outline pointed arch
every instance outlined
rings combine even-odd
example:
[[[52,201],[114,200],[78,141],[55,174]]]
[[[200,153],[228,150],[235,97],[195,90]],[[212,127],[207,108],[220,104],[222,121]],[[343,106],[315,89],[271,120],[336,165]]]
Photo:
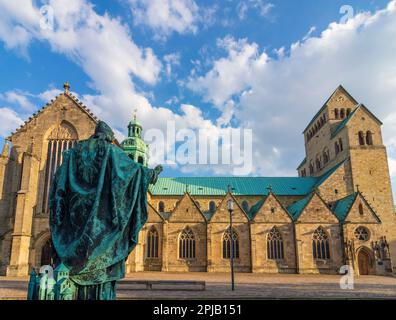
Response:
[[[283,260],[284,258],[284,252],[283,239],[281,234],[279,230],[274,226],[270,231],[267,237],[267,258],[271,260]]]
[[[158,258],[159,256],[159,234],[155,226],[151,226],[148,232],[147,233],[147,240],[146,245],[147,243],[146,256],[148,258]]]
[[[216,210],[216,205],[214,201],[210,201],[209,204],[209,211],[210,213],[214,213]]]
[[[158,206],[158,210],[160,213],[164,213],[165,211],[165,205],[163,201],[159,201]]]
[[[187,226],[180,234],[179,237],[179,258],[182,259],[195,259],[196,255],[196,242],[195,235],[191,228]]]
[[[231,233],[229,227],[223,234],[222,241],[223,255],[223,259],[230,259],[231,257],[231,248],[233,253],[233,258],[239,259],[239,236],[235,229],[233,228]]]
[[[316,260],[329,260],[330,258],[330,248],[329,237],[325,230],[320,226],[313,232],[312,242],[313,258]]]

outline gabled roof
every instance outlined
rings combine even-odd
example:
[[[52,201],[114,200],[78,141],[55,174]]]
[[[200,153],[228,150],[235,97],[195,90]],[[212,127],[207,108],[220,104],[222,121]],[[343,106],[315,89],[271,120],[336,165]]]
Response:
[[[221,201],[219,205],[216,209],[216,211],[211,215],[210,219],[217,213],[219,209],[223,204],[225,200],[226,200],[228,195],[231,197],[234,202],[235,205],[238,206],[238,207],[244,216],[250,221],[250,217],[249,216],[244,210],[232,193],[228,192],[227,192],[223,199]]]
[[[329,101],[338,90],[340,90],[351,99],[353,103],[358,104],[358,103],[346,90],[342,85],[339,85],[333,92],[321,108],[312,119],[304,130],[303,133],[305,133],[310,126],[314,123],[317,118],[324,110],[327,106],[327,104]]]
[[[149,191],[153,195],[158,195],[162,196],[169,195],[183,195],[187,185],[190,194],[193,196],[224,196],[227,192],[229,184],[231,186],[233,195],[268,195],[268,187],[271,186],[274,193],[279,196],[287,195],[292,196],[302,196],[308,194],[316,183],[318,178],[312,177],[223,177],[177,177],[175,178],[159,178],[155,185],[150,185]]]
[[[350,210],[358,194],[357,192],[340,199],[333,206],[333,211],[334,213],[340,221],[344,221]]]
[[[268,197],[263,197],[265,198],[260,199],[257,203],[252,206],[251,207],[248,213],[247,213],[250,220],[253,220],[256,215],[261,208],[264,204],[267,198]]]
[[[180,205],[180,204],[185,197],[188,197],[193,204],[201,215],[203,216],[204,220],[207,220],[207,218],[203,213],[195,200],[196,199],[193,199],[189,192],[185,192],[182,198],[177,201],[176,205],[170,214],[169,213],[168,219],[175,213]]]
[[[147,202],[149,207],[163,220],[165,220],[164,216],[159,213],[153,205],[149,202]]]
[[[69,272],[70,270],[62,263],[59,265],[58,265],[54,271],[59,272]]]
[[[344,119],[338,126],[334,131],[331,136],[332,140],[342,129],[344,129],[348,123],[354,116],[359,109],[363,109],[367,112],[381,125],[382,125],[382,122],[366,107],[362,104],[358,104],[356,108],[349,114],[349,116]]]
[[[292,217],[295,222],[299,217],[305,208],[311,200],[315,194],[313,191],[311,194],[304,198],[287,207],[287,210]]]
[[[12,136],[25,128],[32,120],[36,118],[45,110],[49,107],[62,95],[67,97],[74,102],[76,106],[82,110],[85,113],[96,123],[99,121],[97,117],[92,113],[90,109],[83,104],[78,98],[68,91],[64,91],[66,92],[63,92],[58,95],[44,106],[35,113],[19,127],[16,131],[11,133],[10,136]]]

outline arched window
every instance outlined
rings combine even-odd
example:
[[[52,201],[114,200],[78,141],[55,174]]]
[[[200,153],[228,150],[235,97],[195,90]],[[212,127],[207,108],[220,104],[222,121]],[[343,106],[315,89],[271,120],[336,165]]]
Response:
[[[316,229],[313,235],[312,245],[313,249],[313,258],[316,259],[320,259],[329,260],[330,258],[330,246],[328,236],[321,226],[317,229]]]
[[[373,145],[373,139],[371,131],[367,131],[366,136],[366,141],[367,145]]]
[[[320,171],[322,166],[321,160],[319,156],[319,154],[316,159],[316,167],[317,171]]]
[[[158,211],[162,213],[165,211],[165,205],[163,201],[160,201],[158,204]]]
[[[247,214],[249,211],[249,205],[247,201],[243,201],[242,204],[242,208]]]
[[[44,196],[43,195],[42,212],[48,212],[48,204],[49,194],[52,183],[53,177],[57,169],[62,163],[62,152],[69,149],[73,148],[77,144],[78,136],[76,131],[74,127],[66,122],[62,122],[60,126],[52,130],[47,139],[47,155],[45,173]]]
[[[158,232],[154,226],[152,226],[149,230],[147,234],[147,258],[158,258],[159,238]]]
[[[324,149],[323,154],[323,158],[324,164],[327,164],[329,161],[330,160],[329,155],[329,151],[326,147],[326,149]]]
[[[52,244],[50,238],[44,245],[41,250],[41,262],[40,260],[41,266],[47,265],[51,265],[52,263]]]
[[[368,241],[369,239],[370,238],[368,229],[364,227],[359,227],[355,229],[354,234],[356,239],[362,241]]]
[[[365,145],[364,132],[362,131],[361,130],[358,134],[359,144],[360,145],[362,146]]]
[[[337,109],[334,110],[335,118],[335,119],[339,119],[339,110]]]
[[[364,209],[362,204],[359,204],[358,211],[359,209],[359,214],[362,215],[364,214]]]
[[[340,118],[343,119],[345,118],[345,110],[343,107],[340,112]]]
[[[314,172],[314,166],[312,160],[309,167],[310,174],[312,175]]]
[[[216,206],[214,201],[210,201],[209,204],[209,212],[214,213],[216,209]]]
[[[340,148],[338,142],[335,142],[335,152],[336,156],[340,151]]]
[[[231,234],[229,228],[223,235],[223,242],[222,240],[223,248],[223,259],[230,259],[231,257],[231,241],[233,245],[232,247],[233,249],[233,258],[239,259],[239,239],[238,235],[234,229],[232,231],[232,242],[231,239]]]
[[[339,140],[339,148],[340,152],[343,151],[343,142],[341,138]]]
[[[184,229],[180,235],[179,240],[179,258],[182,259],[195,259],[196,255],[196,243],[194,234],[192,230],[188,227]]]
[[[268,259],[275,260],[280,260],[284,259],[284,254],[283,241],[282,237],[280,233],[277,229],[276,227],[273,227],[269,233],[268,235],[267,242],[267,255]]]

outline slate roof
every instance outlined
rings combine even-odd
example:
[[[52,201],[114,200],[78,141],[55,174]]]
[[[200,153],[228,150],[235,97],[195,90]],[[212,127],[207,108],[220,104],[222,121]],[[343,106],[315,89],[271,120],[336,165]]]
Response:
[[[358,194],[359,193],[354,193],[346,197],[337,201],[333,206],[333,211],[337,217],[340,221],[344,221],[346,217]]]

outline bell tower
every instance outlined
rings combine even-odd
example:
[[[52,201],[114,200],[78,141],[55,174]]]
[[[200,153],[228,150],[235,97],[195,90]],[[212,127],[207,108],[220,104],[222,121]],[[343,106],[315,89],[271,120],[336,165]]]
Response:
[[[137,110],[136,109],[133,118],[128,125],[128,136],[121,144],[123,149],[128,155],[131,159],[138,163],[142,164],[144,166],[148,166],[148,147],[142,138],[142,132],[143,128],[137,120],[137,116],[136,114]]]

